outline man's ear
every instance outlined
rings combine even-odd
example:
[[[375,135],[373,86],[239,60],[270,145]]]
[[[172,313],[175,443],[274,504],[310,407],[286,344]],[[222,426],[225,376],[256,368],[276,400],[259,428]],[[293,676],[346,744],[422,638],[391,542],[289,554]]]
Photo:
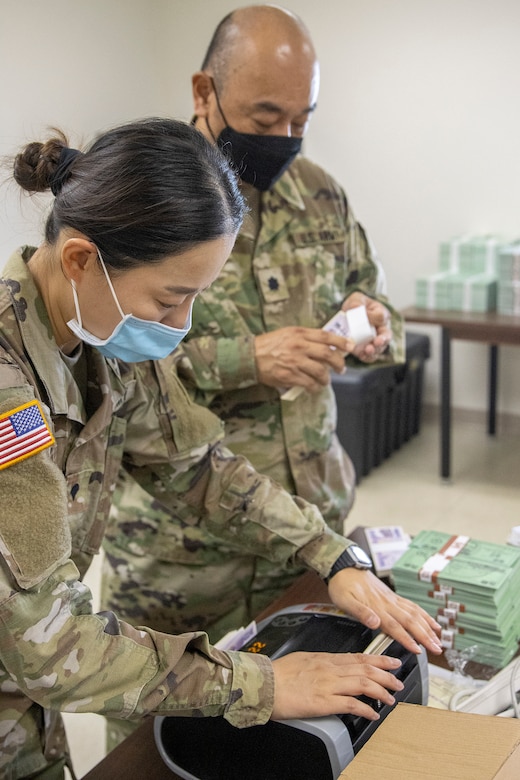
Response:
[[[192,89],[194,105],[194,112],[197,117],[207,117],[209,110],[209,96],[214,92],[211,77],[205,71],[199,71],[192,76]]]
[[[85,271],[92,269],[98,264],[98,257],[96,247],[92,242],[85,238],[77,236],[66,239],[61,248],[61,259],[63,271],[69,281],[74,280],[79,286],[84,275]]]

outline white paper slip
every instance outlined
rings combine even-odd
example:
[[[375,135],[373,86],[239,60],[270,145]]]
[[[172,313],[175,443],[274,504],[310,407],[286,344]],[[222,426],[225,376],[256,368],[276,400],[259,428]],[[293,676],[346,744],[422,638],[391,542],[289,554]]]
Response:
[[[376,329],[370,324],[365,306],[362,305],[345,311],[342,310],[338,312],[323,326],[323,330],[329,331],[353,340],[357,345],[369,342],[376,336]]]
[[[296,399],[304,390],[304,388],[300,386],[294,386],[281,395],[281,400],[291,401]]]
[[[214,644],[215,647],[222,650],[238,650],[251,640],[252,637],[256,635],[257,631],[257,626],[255,621],[252,621],[248,626],[233,630],[230,631]]]
[[[376,329],[370,324],[366,310],[366,306],[362,305],[348,310],[345,313],[348,325],[349,333],[349,337],[358,345],[367,343],[373,340],[376,335]]]
[[[326,331],[335,333],[346,338],[350,338],[350,330],[348,320],[345,311],[339,311],[321,328]]]
[[[365,305],[352,308],[346,311],[340,310],[324,325],[322,329],[350,339],[354,341],[356,345],[367,343],[371,341],[376,335],[376,329],[370,324]],[[300,386],[294,386],[281,395],[281,399],[290,401],[296,399],[305,389]]]
[[[408,548],[411,540],[409,535],[399,526],[383,526],[379,527],[369,527],[365,528],[365,534],[377,576],[388,576],[395,563]]]

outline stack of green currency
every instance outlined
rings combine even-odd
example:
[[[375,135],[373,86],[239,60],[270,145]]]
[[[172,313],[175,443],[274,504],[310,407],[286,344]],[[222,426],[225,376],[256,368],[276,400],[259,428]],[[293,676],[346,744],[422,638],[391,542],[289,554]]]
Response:
[[[498,303],[497,308],[500,313],[510,315],[520,316],[520,240],[501,249],[498,262]]]
[[[439,531],[422,531],[414,537],[408,549],[393,566],[392,575],[396,592],[420,605],[442,625],[442,643],[444,647],[462,651],[472,648],[472,660],[499,668],[505,666],[517,652],[520,638],[520,548],[475,540],[468,537],[456,537]]]
[[[504,237],[493,234],[484,235],[460,235],[439,243],[439,271],[416,278],[416,295],[415,300],[417,308],[474,312],[484,312],[497,310],[497,269],[501,251],[509,244]],[[512,298],[509,287],[503,294],[503,300]]]

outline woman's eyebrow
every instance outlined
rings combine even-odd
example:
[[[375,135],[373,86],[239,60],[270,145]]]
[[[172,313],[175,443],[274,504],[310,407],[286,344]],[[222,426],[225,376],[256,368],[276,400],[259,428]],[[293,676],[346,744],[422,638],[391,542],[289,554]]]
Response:
[[[200,292],[200,288],[193,288],[189,287],[179,286],[171,285],[173,286],[167,286],[163,289],[169,293],[186,295],[194,294]]]

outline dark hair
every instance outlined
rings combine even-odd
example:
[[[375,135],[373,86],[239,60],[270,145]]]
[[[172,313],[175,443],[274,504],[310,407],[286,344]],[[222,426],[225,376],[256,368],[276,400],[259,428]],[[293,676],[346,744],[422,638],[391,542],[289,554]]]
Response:
[[[117,127],[99,136],[85,153],[70,157],[70,166],[63,176],[63,149],[68,146],[65,136],[59,131],[45,143],[31,143],[15,158],[14,177],[19,185],[30,192],[42,192],[52,187],[57,194],[46,224],[45,237],[50,244],[55,243],[61,228],[70,227],[80,231],[98,247],[107,264],[114,269],[124,270],[148,262],[159,262],[167,256],[179,254],[202,242],[235,233],[240,227],[245,211],[244,201],[239,191],[236,178],[219,149],[208,142],[200,132],[186,123],[170,119],[150,118]],[[59,184],[56,174],[59,168]]]

